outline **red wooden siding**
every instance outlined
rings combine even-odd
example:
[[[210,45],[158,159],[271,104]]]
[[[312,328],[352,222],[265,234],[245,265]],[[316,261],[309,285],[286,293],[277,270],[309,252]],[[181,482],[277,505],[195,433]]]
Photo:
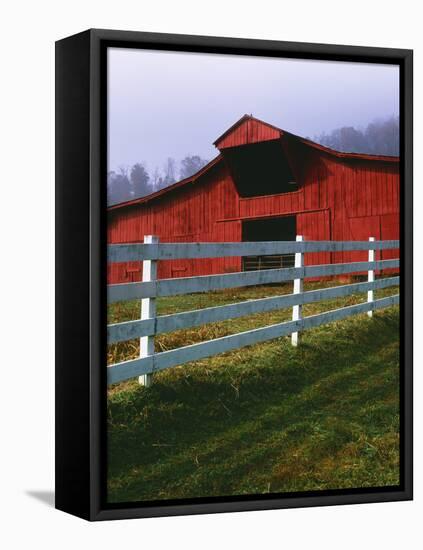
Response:
[[[271,126],[254,119],[247,118],[235,127],[233,127],[233,130],[227,132],[215,142],[216,147],[221,149],[271,140],[277,139],[281,136],[281,131]]]
[[[318,210],[311,212],[305,212],[297,215],[297,234],[302,235],[304,240],[331,240],[330,233],[330,211],[327,209],[323,210]],[[307,265],[326,264],[331,263],[330,253],[324,252],[317,252],[304,255],[304,264]]]
[[[231,175],[231,171],[224,158],[218,158],[209,169],[180,186],[145,201],[139,201],[109,210],[108,243],[142,242],[145,234],[155,234],[163,242],[239,242],[242,238],[242,220],[284,216],[296,216],[297,234],[302,234],[306,240],[367,240],[371,235],[377,239],[399,239],[399,176],[398,163],[388,158],[371,158],[364,155],[341,156],[307,145],[302,141],[256,119],[244,118],[216,142],[220,148],[274,139],[277,133],[282,145],[280,154],[286,154],[299,187],[298,191],[240,199]],[[158,277],[163,278],[241,271],[241,258],[186,260],[159,262]],[[306,264],[317,263],[363,261],[367,259],[367,252],[317,253],[306,256]],[[108,282],[124,282],[140,279],[140,266],[135,263],[109,265]],[[381,256],[385,259],[398,257],[398,251],[385,251]]]

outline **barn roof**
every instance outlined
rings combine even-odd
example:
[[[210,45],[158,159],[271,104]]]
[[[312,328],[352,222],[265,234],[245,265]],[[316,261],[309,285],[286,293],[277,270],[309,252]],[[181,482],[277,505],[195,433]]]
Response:
[[[245,114],[221,135],[217,139],[213,144],[218,148],[225,148],[225,140],[240,129],[243,125],[255,123],[256,128],[260,127],[267,130],[267,139],[271,140],[286,136],[290,137],[306,146],[338,158],[344,159],[388,162],[391,163],[399,163],[399,157],[395,156],[374,155],[358,153],[350,153],[337,151],[297,135],[293,134],[266,122],[249,115]],[[223,155],[219,154],[193,175],[177,182],[167,187],[146,196],[116,204],[108,207],[108,211],[113,211],[122,208],[132,206],[149,202],[174,191],[184,186],[195,183],[199,178],[223,160]],[[261,141],[255,133],[255,138],[249,141],[250,143]]]
[[[376,160],[379,161],[398,162],[399,157],[393,156],[375,155],[360,153],[350,153],[338,151],[322,145],[297,135],[293,134],[250,115],[245,114],[221,135],[217,139],[213,144],[218,148],[220,148],[228,136],[233,133],[242,126],[252,122],[254,122],[272,131],[271,134],[273,140],[278,137],[289,136],[308,146],[336,157],[350,159]]]

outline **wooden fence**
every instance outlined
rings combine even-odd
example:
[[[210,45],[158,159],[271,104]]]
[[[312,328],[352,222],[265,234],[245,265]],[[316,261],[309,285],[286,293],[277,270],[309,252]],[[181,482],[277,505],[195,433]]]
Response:
[[[399,276],[374,279],[375,271],[399,268],[399,259],[392,259],[375,261],[375,250],[399,249],[399,240],[376,241],[372,238],[367,241],[303,241],[299,235],[295,241],[221,243],[159,243],[156,237],[146,236],[143,244],[108,245],[108,262],[143,261],[143,281],[138,282],[108,285],[108,303],[130,300],[141,299],[140,319],[108,325],[108,344],[140,338],[140,357],[108,366],[108,383],[114,383],[138,376],[140,383],[148,386],[154,373],[158,371],[239,348],[291,334],[293,346],[298,344],[298,336],[301,331],[353,315],[367,312],[370,317],[374,310],[394,305],[399,303],[399,294],[374,300],[374,290],[399,285]],[[192,259],[218,257],[282,255],[295,254],[295,266],[286,268],[170,279],[157,280],[157,261],[176,259]],[[292,320],[210,340],[159,353],[154,353],[154,336],[158,334],[278,309],[293,307]],[[199,292],[284,282],[294,280],[294,293],[252,300],[226,305],[167,315],[156,316],[155,298]],[[367,301],[362,303],[306,317],[302,316],[301,305],[367,291]],[[368,251],[368,261],[304,266],[304,253],[358,251]],[[302,286],[303,278],[334,276],[368,272],[368,281],[303,292]]]

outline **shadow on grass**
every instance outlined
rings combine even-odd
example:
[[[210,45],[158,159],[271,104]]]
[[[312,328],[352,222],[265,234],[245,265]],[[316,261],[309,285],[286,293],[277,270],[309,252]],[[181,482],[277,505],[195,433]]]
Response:
[[[288,338],[276,340],[161,373],[150,389],[140,388],[135,382],[113,391],[109,399],[109,500],[116,501],[209,496],[393,484],[398,483],[398,309],[393,308],[377,315],[371,320],[362,316],[315,329],[305,334],[300,347],[292,348]]]

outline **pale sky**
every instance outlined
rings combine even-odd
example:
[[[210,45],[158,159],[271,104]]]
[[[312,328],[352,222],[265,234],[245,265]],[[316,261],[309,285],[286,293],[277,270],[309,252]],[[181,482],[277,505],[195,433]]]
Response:
[[[160,170],[167,157],[173,157],[178,162],[187,155],[198,154],[209,161],[219,153],[211,143],[242,116],[247,113],[295,134],[310,137],[343,126],[364,127],[374,119],[385,118],[399,113],[399,66],[358,63],[318,61],[195,53],[186,53],[117,48],[108,48],[108,88],[109,170],[115,170],[120,166],[130,166],[137,162],[144,162],[151,173],[157,166]]]

